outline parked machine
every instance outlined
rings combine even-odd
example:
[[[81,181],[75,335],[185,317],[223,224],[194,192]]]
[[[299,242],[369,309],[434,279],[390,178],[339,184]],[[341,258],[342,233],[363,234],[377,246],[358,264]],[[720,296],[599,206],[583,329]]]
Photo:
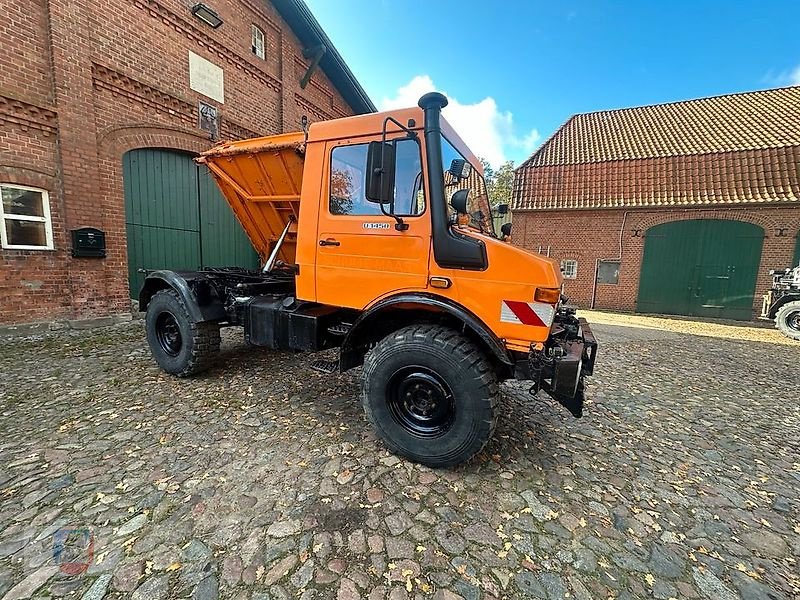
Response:
[[[775,321],[777,327],[785,336],[800,341],[800,264],[793,269],[775,270],[770,271],[773,280],[771,289],[764,295],[761,318]]]
[[[230,268],[208,268],[194,272],[157,271],[148,275],[139,297],[141,310],[146,310],[146,335],[155,360],[166,371],[183,378],[210,367],[220,346],[220,327],[242,326],[247,343],[279,350],[314,352],[338,347],[337,360],[313,364],[323,372],[342,372],[363,365],[362,400],[367,417],[390,450],[430,466],[453,466],[474,456],[490,438],[495,427],[499,380],[530,380],[532,393],[544,390],[577,417],[583,413],[585,376],[592,375],[597,345],[586,320],[577,318],[562,296],[562,278],[556,262],[498,240],[493,233],[491,213],[480,163],[440,114],[447,101],[442,94],[430,93],[420,98],[419,107],[315,123],[304,131],[220,144],[197,159],[206,164],[265,264],[259,272]]]

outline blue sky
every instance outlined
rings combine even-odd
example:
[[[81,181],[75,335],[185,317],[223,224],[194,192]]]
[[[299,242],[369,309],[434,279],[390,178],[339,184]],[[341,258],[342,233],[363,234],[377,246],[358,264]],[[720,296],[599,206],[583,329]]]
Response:
[[[493,2],[465,0],[305,0],[378,108],[415,104],[417,96],[431,88],[446,92],[453,102],[444,112],[474,151],[496,165],[506,159],[523,160],[573,113],[649,104],[800,83],[800,1],[696,1],[558,2],[499,0]]]

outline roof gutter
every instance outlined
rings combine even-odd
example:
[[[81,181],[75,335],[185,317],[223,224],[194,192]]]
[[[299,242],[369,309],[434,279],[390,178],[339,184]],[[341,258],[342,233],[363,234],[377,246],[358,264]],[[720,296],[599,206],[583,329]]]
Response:
[[[377,112],[377,109],[346,63],[303,0],[272,0],[272,4],[306,47],[324,45],[327,50],[320,61],[320,66],[353,110],[358,114]]]

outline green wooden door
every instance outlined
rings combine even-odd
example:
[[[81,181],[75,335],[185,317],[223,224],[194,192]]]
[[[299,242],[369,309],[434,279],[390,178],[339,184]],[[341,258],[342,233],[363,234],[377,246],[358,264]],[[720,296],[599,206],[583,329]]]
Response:
[[[239,266],[247,268],[258,268],[258,257],[206,169],[195,164],[191,155],[159,149],[138,149],[126,153],[123,158],[123,177],[125,198],[129,288],[131,297],[136,298],[145,278],[141,270],[169,269],[174,270],[194,270],[206,266]]]
[[[203,267],[239,266],[254,269],[259,268],[259,257],[205,165],[199,166],[199,200],[201,224],[201,252]]]
[[[647,230],[637,305],[637,312],[675,314],[744,320],[752,319],[752,305],[764,234],[760,227],[745,222],[722,220],[688,220],[662,224]]]
[[[189,155],[152,149],[142,149],[126,153],[123,158],[123,176],[125,197],[129,284],[132,297],[137,297],[146,275],[138,269],[154,269],[195,270],[201,265],[200,248],[200,226],[197,200],[198,170]]]
[[[800,265],[800,232],[798,232],[795,248],[793,260],[791,267],[794,267]]]

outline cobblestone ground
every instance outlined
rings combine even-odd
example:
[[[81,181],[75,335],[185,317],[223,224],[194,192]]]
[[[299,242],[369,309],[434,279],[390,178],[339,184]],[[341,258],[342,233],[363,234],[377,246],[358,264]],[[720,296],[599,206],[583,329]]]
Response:
[[[0,598],[74,597],[310,599],[495,598],[796,598],[800,592],[800,552],[797,369],[800,347],[616,326],[597,326],[602,347],[585,417],[577,421],[545,398],[532,399],[521,384],[504,384],[500,422],[494,440],[475,461],[454,471],[433,471],[390,456],[367,428],[358,401],[358,373],[328,377],[307,370],[308,357],[248,350],[233,331],[227,332],[219,366],[203,377],[182,381],[162,374],[148,356],[140,323],[125,326],[3,342],[0,358]],[[93,558],[85,574],[65,560],[70,542],[55,565],[54,552],[64,540],[65,528],[76,528],[71,538],[81,549],[93,535]]]

